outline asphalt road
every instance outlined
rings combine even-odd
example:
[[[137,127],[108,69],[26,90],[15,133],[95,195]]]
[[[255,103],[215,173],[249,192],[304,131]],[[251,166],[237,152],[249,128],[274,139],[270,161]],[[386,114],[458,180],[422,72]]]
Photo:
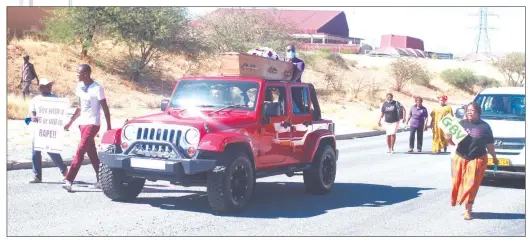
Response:
[[[148,182],[135,203],[119,203],[110,201],[97,189],[87,187],[96,180],[91,165],[82,166],[73,193],[67,193],[61,186],[59,171],[55,168],[43,169],[44,184],[27,184],[32,175],[31,170],[8,171],[8,236],[78,236],[82,235],[111,236],[209,235],[270,236],[326,236],[330,235],[355,236],[525,236],[525,195],[524,184],[496,182],[480,187],[474,208],[475,220],[463,221],[463,207],[450,207],[450,161],[448,155],[430,155],[430,135],[425,136],[424,154],[407,154],[408,144],[408,133],[398,134],[395,155],[386,154],[384,136],[361,139],[339,141],[340,154],[338,176],[333,190],[329,195],[315,196],[304,193],[302,176],[288,177],[284,175],[260,179],[253,199],[246,212],[235,216],[218,216],[210,212],[204,188],[198,187],[185,188],[170,185],[165,182]]]

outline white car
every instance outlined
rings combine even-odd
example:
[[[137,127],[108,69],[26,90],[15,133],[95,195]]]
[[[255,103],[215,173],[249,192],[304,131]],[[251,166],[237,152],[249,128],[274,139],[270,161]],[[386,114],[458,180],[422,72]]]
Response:
[[[499,164],[497,172],[493,174],[493,165],[491,157],[489,155],[489,161],[485,176],[492,177],[490,176],[505,178],[525,178],[525,124],[526,106],[525,91],[524,87],[501,87],[499,88],[487,88],[478,93],[473,101],[479,103],[482,109],[482,113],[481,118],[491,126],[494,137],[494,144]],[[455,114],[457,118],[462,118],[464,114],[463,108],[459,108]]]

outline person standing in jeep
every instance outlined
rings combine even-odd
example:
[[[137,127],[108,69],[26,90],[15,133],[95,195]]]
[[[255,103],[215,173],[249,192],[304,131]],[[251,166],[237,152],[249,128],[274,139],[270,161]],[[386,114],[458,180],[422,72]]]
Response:
[[[393,100],[393,94],[391,93],[386,94],[387,101],[382,104],[380,120],[378,122],[378,126],[382,127],[381,121],[384,116],[385,120],[385,127],[387,138],[387,143],[388,149],[387,153],[394,153],[394,147],[396,139],[396,135],[399,125],[399,121],[402,120],[405,124],[406,115],[406,111],[404,107],[397,101]]]
[[[66,176],[64,188],[71,193],[72,189],[72,184],[80,168],[84,158],[85,153],[87,153],[94,169],[96,173],[96,177],[97,181],[94,185],[95,188],[100,188],[98,173],[100,160],[99,160],[94,139],[100,128],[100,110],[103,109],[107,125],[107,131],[111,129],[111,125],[110,114],[102,86],[91,78],[91,67],[85,63],[79,66],[77,75],[79,82],[76,88],[76,94],[79,98],[79,105],[69,123],[64,127],[67,131],[75,120],[80,117],[79,127],[81,134],[81,140],[70,168]]]

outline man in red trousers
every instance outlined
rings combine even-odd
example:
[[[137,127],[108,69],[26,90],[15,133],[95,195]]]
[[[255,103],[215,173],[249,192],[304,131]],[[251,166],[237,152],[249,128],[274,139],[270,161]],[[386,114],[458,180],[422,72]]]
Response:
[[[105,97],[103,87],[91,78],[91,67],[85,63],[79,66],[77,75],[79,82],[76,87],[76,96],[79,97],[79,105],[69,122],[64,128],[68,130],[74,121],[79,118],[79,126],[81,134],[81,140],[75,155],[65,179],[65,184],[63,188],[70,192],[72,191],[72,184],[80,168],[86,152],[96,173],[97,182],[93,186],[100,189],[98,174],[99,170],[99,160],[95,143],[95,137],[100,129],[100,110],[103,109],[107,125],[107,130],[111,130],[110,112]]]

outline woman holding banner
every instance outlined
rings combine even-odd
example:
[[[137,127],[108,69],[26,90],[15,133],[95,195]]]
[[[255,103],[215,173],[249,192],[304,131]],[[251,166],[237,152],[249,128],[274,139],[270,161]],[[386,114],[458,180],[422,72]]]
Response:
[[[433,136],[432,149],[433,153],[437,154],[441,152],[441,149],[444,149],[444,152],[447,152],[447,148],[448,144],[444,137],[444,134],[441,128],[438,126],[438,122],[448,114],[451,114],[451,116],[454,116],[452,108],[446,104],[448,97],[444,94],[440,93],[437,98],[441,106],[434,108],[430,115],[431,117],[431,122],[430,126],[433,132]]]
[[[460,121],[460,125],[469,134],[458,143],[452,161],[452,182],[451,205],[455,206],[457,203],[461,205],[465,202],[464,220],[472,220],[471,213],[473,204],[488,164],[488,151],[491,156],[494,164],[498,166],[498,160],[496,156],[493,143],[494,139],[490,126],[480,118],[482,111],[479,105],[474,102],[466,106],[466,115],[467,119]],[[454,145],[451,134],[447,133],[444,138],[449,144]]]

